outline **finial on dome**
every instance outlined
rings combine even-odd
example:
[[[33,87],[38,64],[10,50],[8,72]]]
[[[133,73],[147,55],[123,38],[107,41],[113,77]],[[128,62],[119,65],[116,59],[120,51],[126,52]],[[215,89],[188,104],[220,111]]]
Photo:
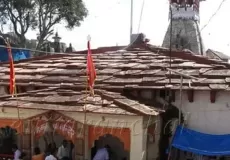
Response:
[[[88,42],[89,41],[91,41],[91,36],[89,34],[87,37]]]

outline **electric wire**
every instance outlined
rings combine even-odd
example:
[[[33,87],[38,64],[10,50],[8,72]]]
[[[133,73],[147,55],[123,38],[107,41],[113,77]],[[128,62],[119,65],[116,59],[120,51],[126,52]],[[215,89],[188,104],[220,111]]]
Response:
[[[137,33],[139,33],[141,25],[143,14],[145,4],[145,0],[143,0],[141,10],[139,21]]]
[[[226,0],[222,0],[217,9],[211,16],[208,21],[200,30],[196,35],[196,38],[198,36],[202,36],[200,35],[203,30],[209,25],[212,20],[217,14],[219,12],[223,5]],[[190,38],[190,40],[183,46],[188,46],[190,44],[191,40]],[[191,32],[192,30],[191,31],[187,31],[187,32]]]
[[[226,0],[222,0],[217,9],[212,15],[209,19],[207,23],[201,28],[201,31],[205,29],[210,23],[214,17],[215,17],[222,7],[224,3]]]

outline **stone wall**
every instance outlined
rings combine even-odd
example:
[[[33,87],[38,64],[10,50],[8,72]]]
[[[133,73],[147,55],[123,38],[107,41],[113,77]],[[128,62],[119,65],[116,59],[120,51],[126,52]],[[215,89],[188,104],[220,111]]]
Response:
[[[205,52],[204,53],[204,48],[201,37],[200,32],[198,21],[197,21],[190,19],[189,20],[183,19],[174,19],[172,22],[172,48],[176,48],[180,50],[187,49],[188,49],[197,54],[199,54],[203,55]],[[170,47],[170,28],[171,24],[170,23],[164,39],[162,46],[168,48]]]

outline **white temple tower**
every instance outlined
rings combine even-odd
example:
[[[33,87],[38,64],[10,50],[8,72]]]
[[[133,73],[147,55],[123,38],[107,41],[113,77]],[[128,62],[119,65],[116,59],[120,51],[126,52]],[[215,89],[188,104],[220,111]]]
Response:
[[[189,49],[190,50],[196,54],[204,55],[205,53],[201,35],[199,27],[200,16],[199,15],[199,6],[200,2],[205,0],[170,0],[169,17],[170,20],[172,20],[172,29],[171,46],[172,48],[181,50],[185,49]],[[171,23],[170,23],[163,42],[162,46],[168,48],[170,47],[170,39],[171,27]]]

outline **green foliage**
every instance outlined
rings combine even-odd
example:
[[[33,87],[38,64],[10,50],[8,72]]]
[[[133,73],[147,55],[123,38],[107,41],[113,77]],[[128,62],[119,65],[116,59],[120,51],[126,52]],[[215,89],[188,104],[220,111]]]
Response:
[[[61,2],[61,6],[65,6],[62,8],[60,6],[60,13],[62,13],[63,19],[66,21],[67,25],[66,27],[70,28],[70,29],[76,26],[80,26],[80,21],[83,21],[83,18],[87,16],[87,11],[84,5],[81,0],[65,0],[67,1],[58,0]],[[82,16],[79,16],[80,15]]]
[[[87,10],[82,0],[37,0],[38,16],[38,26],[40,35],[39,36],[38,48],[41,48],[42,43],[47,40],[49,36],[53,34],[53,29],[54,25],[64,22],[66,23],[66,27],[71,29],[75,27],[80,26],[80,22],[84,20],[84,19],[87,15]]]
[[[0,12],[2,13],[0,16],[3,21],[8,22],[13,26],[13,30],[20,40],[22,46],[24,44],[26,39],[25,36],[25,35],[30,27],[31,28],[34,29],[37,24],[36,23],[36,18],[34,12],[35,2],[30,0],[1,0],[0,3]]]
[[[38,44],[38,48],[41,47],[42,43],[47,40],[48,37],[53,34],[53,27],[57,24],[64,22],[67,28],[72,29],[75,27],[78,27],[87,15],[88,12],[82,0],[0,0],[0,20],[4,25],[4,22],[8,22],[8,24],[12,24],[14,32],[19,38],[22,43],[25,44],[25,35],[28,31],[28,29],[38,29],[39,35],[38,40],[39,40]]]

